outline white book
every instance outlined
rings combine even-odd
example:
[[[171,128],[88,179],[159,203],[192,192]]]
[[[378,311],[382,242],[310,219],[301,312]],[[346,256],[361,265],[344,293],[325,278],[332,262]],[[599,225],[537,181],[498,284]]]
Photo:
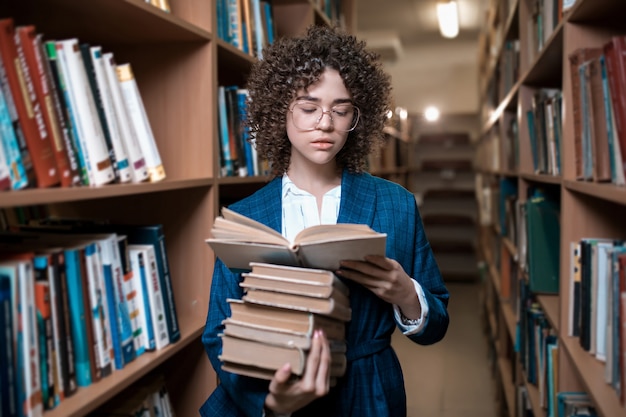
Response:
[[[137,302],[135,306],[138,309],[135,311],[138,321],[139,331],[145,334],[141,341],[143,345],[138,347],[140,351],[155,350],[156,346],[153,329],[147,289],[144,284],[146,282],[144,278],[146,274],[146,262],[144,256],[143,251],[138,249],[134,249],[132,245],[128,245],[128,252],[131,265],[133,272],[132,285],[137,297]],[[137,350],[137,346],[134,348]]]
[[[17,263],[18,276],[17,292],[19,300],[18,314],[19,326],[22,330],[20,335],[18,332],[18,340],[22,340],[15,345],[22,347],[22,354],[24,359],[22,376],[24,384],[24,399],[23,408],[25,417],[41,417],[43,412],[43,404],[41,394],[41,379],[39,361],[39,350],[34,288],[34,283],[35,279],[32,261],[25,261]]]
[[[102,53],[102,48],[99,46],[91,46],[90,53],[92,59],[96,81],[100,94],[102,105],[105,115],[116,160],[116,166],[119,178],[117,179],[121,183],[126,183],[132,181],[132,173],[126,149],[123,143],[119,126],[113,105],[113,100],[111,92],[104,68]]]
[[[90,316],[92,323],[96,357],[96,367],[100,369],[103,377],[111,372],[112,368],[113,347],[112,346],[107,297],[104,282],[100,243],[95,241],[85,247],[85,256],[89,294]]]
[[[75,115],[79,131],[81,146],[84,153],[88,155],[90,185],[102,185],[110,183],[115,180],[115,173],[110,158],[107,144],[98,115],[93,95],[89,84],[78,41],[76,38],[57,41],[57,44],[61,46],[56,52],[63,51],[59,55],[63,70],[66,74],[65,80],[69,91],[70,101],[75,110]]]
[[[118,64],[116,68],[117,75],[128,111],[132,125],[135,130],[139,144],[145,158],[151,183],[156,182],[165,178],[165,172],[160,155],[150,123],[148,119],[142,99],[130,63]]]
[[[151,320],[156,350],[162,349],[170,343],[163,297],[163,292],[160,286],[160,280],[156,260],[155,248],[151,245],[144,245],[134,244],[129,246],[129,250],[139,251],[143,254],[145,273],[141,275],[145,281],[143,283],[147,293]]]
[[[132,181],[136,183],[145,181],[149,179],[149,175],[145,159],[134,128],[129,118],[129,115],[117,75],[114,57],[112,53],[107,52],[102,55],[102,62],[108,85],[111,96],[113,108],[121,137],[124,144],[132,174]]]

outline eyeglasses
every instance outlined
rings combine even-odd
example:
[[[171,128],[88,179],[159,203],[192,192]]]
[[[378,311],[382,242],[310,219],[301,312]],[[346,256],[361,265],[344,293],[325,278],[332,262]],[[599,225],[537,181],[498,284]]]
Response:
[[[314,103],[308,102],[297,102],[289,109],[292,114],[292,119],[295,127],[301,130],[306,131],[314,130],[323,118],[324,114],[328,114],[335,130],[342,132],[348,132],[353,130],[356,126],[359,120],[360,112],[357,107],[349,103],[336,105],[326,112],[321,106]]]

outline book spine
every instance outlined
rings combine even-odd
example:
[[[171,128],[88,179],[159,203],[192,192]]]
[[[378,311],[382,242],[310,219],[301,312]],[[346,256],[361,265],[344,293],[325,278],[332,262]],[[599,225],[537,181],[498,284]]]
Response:
[[[29,74],[32,81],[34,93],[41,113],[43,125],[42,132],[46,132],[46,137],[50,144],[56,163],[59,178],[61,186],[72,186],[72,180],[69,161],[66,154],[52,99],[47,76],[44,67],[41,55],[40,37],[38,37],[34,25],[16,27],[16,35],[20,40],[20,44],[23,51],[25,62],[25,68]]]
[[[117,167],[117,163],[115,150],[111,136],[110,125],[104,110],[102,99],[102,93],[97,83],[95,65],[90,50],[90,44],[84,43],[78,45],[82,62],[84,66],[84,71],[94,105],[95,111],[95,115],[97,115],[98,124],[101,128],[105,146],[107,148],[109,160],[117,182],[122,182]]]
[[[64,68],[63,61],[58,57],[64,53],[58,44],[53,41],[44,42],[44,48],[51,74],[52,84],[56,88],[59,109],[58,114],[65,125],[64,136],[65,144],[68,151],[74,172],[78,177],[73,180],[76,185],[89,185],[89,173],[88,158],[82,148],[79,129],[69,91],[65,80],[67,76]]]
[[[49,187],[59,184],[59,178],[54,155],[43,120],[43,115],[35,94],[30,76],[27,69],[22,48],[14,26],[13,19],[0,19],[0,53],[4,62],[8,81],[16,108],[19,121],[35,174],[37,187]],[[16,63],[10,66],[9,63]]]
[[[84,307],[83,294],[83,282],[80,264],[80,252],[77,250],[64,250],[66,265],[67,286],[73,346],[76,381],[78,387],[86,387],[92,384],[90,357],[89,351],[92,347],[88,344],[86,320],[87,319]]]
[[[124,365],[121,346],[120,335],[120,329],[118,316],[117,299],[115,293],[114,277],[113,252],[112,244],[117,245],[116,238],[114,243],[111,239],[106,239],[100,246],[102,262],[104,286],[106,297],[110,330],[110,336],[113,353],[114,364],[116,369],[123,369]]]
[[[129,118],[129,114],[117,75],[116,64],[112,53],[104,53],[102,62],[112,101],[113,108],[120,132],[120,135],[127,153],[130,167],[132,171],[132,181],[136,183],[145,181],[150,178],[145,158],[134,128]]]
[[[89,166],[94,185],[101,185],[110,183],[115,179],[115,175],[101,124],[99,120],[93,96],[88,81],[77,38],[57,41],[64,53],[62,59],[65,63],[69,75],[66,79],[69,91],[77,110],[76,115],[81,131],[80,137],[83,149],[89,155]]]
[[[90,47],[89,53],[93,63],[93,67],[103,113],[107,122],[109,134],[113,150],[119,183],[126,183],[132,181],[132,172],[129,163],[127,152],[122,141],[117,119],[114,112],[112,98],[104,70],[104,66],[101,47]]]
[[[50,257],[48,280],[50,295],[50,304],[53,336],[53,346],[54,356],[53,361],[54,369],[55,403],[58,404],[64,399],[65,395],[64,388],[67,375],[67,347],[65,341],[65,329],[62,317],[62,306],[60,293],[59,252],[55,252]]]
[[[135,130],[139,144],[145,159],[151,182],[155,182],[160,181],[165,178],[166,174],[147,115],[131,66],[128,63],[115,66],[122,93],[130,116],[130,120]]]
[[[0,142],[0,191],[10,190],[12,186],[11,177],[9,169],[8,161],[6,157],[4,148]]]
[[[130,263],[132,272],[125,277],[126,287],[126,297],[129,304],[129,313],[132,321],[134,345],[137,357],[150,349],[150,345],[147,324],[146,311],[144,307],[144,301],[143,292],[141,284],[141,272],[139,266],[139,262],[136,251],[131,251],[129,244],[128,251],[128,256]]]
[[[162,225],[134,227],[129,234],[132,243],[141,244],[148,244],[153,246],[156,257],[157,266],[159,275],[161,291],[163,292],[164,305],[168,329],[169,339],[171,343],[175,342],[180,339],[180,330],[178,322],[171,275],[166,247],[165,236]]]
[[[47,51],[51,62],[56,62],[58,71],[60,85],[62,89],[66,104],[74,138],[74,142],[82,169],[83,184],[88,185],[94,185],[94,182],[89,153],[85,145],[84,137],[85,133],[79,118],[79,110],[73,94],[71,90],[70,75],[64,49],[58,42],[49,42]]]
[[[226,91],[224,86],[218,86],[218,105],[219,117],[220,139],[221,161],[222,171],[220,176],[232,176],[234,173],[234,168],[233,159],[231,155],[229,140],[228,122],[226,96]]]
[[[57,150],[61,150],[64,154],[64,158],[67,162],[67,167],[69,178],[65,183],[71,186],[81,185],[82,181],[80,175],[80,167],[73,140],[68,129],[68,125],[63,107],[61,103],[62,97],[59,95],[62,94],[57,87],[57,83],[56,74],[53,70],[48,56],[46,42],[43,42],[43,34],[36,34],[36,44],[39,58],[44,72],[43,79],[45,79],[50,92],[49,112],[54,119],[53,123],[58,131],[60,138],[61,144],[54,143]]]
[[[123,359],[125,364],[129,363],[135,359],[135,350],[133,336],[133,328],[130,311],[129,303],[126,297],[126,293],[125,289],[127,276],[132,276],[132,271],[128,257],[127,244],[127,236],[117,236],[117,247],[113,250],[114,268],[114,281],[118,312],[120,320],[120,334]]]
[[[106,292],[102,285],[102,266],[98,244],[93,243],[86,246],[85,255],[91,313],[92,326],[94,339],[96,358],[96,365],[101,378],[107,376],[111,373],[111,355],[110,326],[108,322],[108,316],[106,296]]]
[[[155,348],[159,350],[170,344],[163,298],[163,292],[161,288],[155,253],[153,247],[149,247],[145,252],[146,256],[145,262],[146,272],[145,278],[146,280],[145,285],[147,289],[150,309],[153,325],[153,330],[155,341]]]
[[[0,269],[0,397],[2,401],[0,403],[0,411],[3,416],[16,416],[18,412],[17,405],[17,392],[16,390],[17,382],[15,366],[15,347],[13,337],[14,332],[13,319],[15,314],[13,308],[11,283],[12,275],[7,273]]]
[[[55,392],[53,372],[53,360],[54,356],[50,298],[50,294],[48,274],[48,256],[35,256],[33,264],[34,266],[35,282],[34,286],[39,346],[39,366],[41,378],[41,388],[43,405],[45,410],[53,409],[55,405]]]
[[[41,375],[39,365],[39,350],[37,324],[34,288],[34,275],[32,259],[27,262],[22,262],[18,279],[19,294],[20,300],[19,302],[18,313],[20,317],[18,341],[18,346],[21,346],[21,356],[22,360],[19,362],[22,367],[22,405],[21,407],[26,415],[41,415],[43,410]]]
[[[0,89],[0,137],[2,141],[2,145],[11,180],[11,188],[15,190],[22,189],[28,186],[28,179],[26,170],[22,161],[22,156],[20,151],[17,137],[14,130],[10,108],[6,99],[3,89]],[[2,62],[0,62],[0,72],[2,72]]]
[[[146,283],[147,281],[146,275],[145,256],[142,250],[133,247],[133,245],[129,245],[129,254],[133,271],[135,287],[138,297],[138,308],[141,312],[141,327],[146,336],[145,340],[146,344],[143,348],[150,351],[155,349],[155,339],[154,335],[148,295]]]
[[[73,332],[70,305],[68,289],[67,268],[65,260],[65,253],[60,251],[57,258],[58,266],[58,276],[55,278],[58,280],[59,312],[59,332],[61,336],[61,351],[63,354],[61,357],[63,389],[64,396],[69,397],[75,393],[77,388],[74,347]]]

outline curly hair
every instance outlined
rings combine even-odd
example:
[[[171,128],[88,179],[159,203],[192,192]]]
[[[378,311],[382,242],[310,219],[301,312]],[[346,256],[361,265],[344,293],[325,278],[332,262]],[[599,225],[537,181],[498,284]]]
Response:
[[[349,133],[346,143],[336,157],[337,165],[352,172],[361,172],[365,169],[368,155],[378,150],[384,139],[383,129],[390,106],[391,85],[389,76],[384,72],[378,55],[367,50],[364,42],[336,27],[310,26],[302,37],[281,37],[263,50],[263,58],[253,65],[247,83],[250,98],[247,124],[255,141],[258,154],[269,161],[274,176],[286,173],[290,163],[291,147],[286,131],[286,120],[289,106],[295,97],[298,90],[305,89],[317,82],[326,68],[337,70],[350,94],[354,105],[360,109],[361,116],[355,129]]]

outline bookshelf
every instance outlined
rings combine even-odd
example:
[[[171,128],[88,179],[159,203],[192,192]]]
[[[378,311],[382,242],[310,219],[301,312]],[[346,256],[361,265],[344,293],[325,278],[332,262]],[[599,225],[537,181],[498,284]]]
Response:
[[[204,241],[220,206],[226,201],[244,196],[263,185],[266,178],[219,178],[219,150],[217,120],[217,85],[227,83],[243,84],[254,59],[216,37],[216,2],[200,0],[169,0],[171,12],[167,13],[141,0],[98,0],[87,2],[71,0],[18,1],[0,4],[0,17],[12,17],[17,24],[34,24],[45,40],[74,37],[113,52],[118,63],[128,62],[132,65],[167,175],[163,182],[87,187],[34,189],[6,192],[0,194],[0,209],[44,205],[49,213],[63,216],[108,219],[113,222],[130,224],[161,223],[164,228],[181,337],[179,341],[159,351],[146,353],[120,370],[65,399],[54,410],[43,412],[46,417],[75,417],[88,415],[104,405],[114,402],[118,395],[136,390],[155,375],[163,375],[177,416],[194,415],[218,382],[199,340],[206,318],[214,256]],[[300,33],[310,24],[332,24],[318,0],[278,0],[273,2],[278,33],[283,36]],[[338,18],[350,31],[355,27],[354,1],[345,0],[341,3],[344,14]]]
[[[559,265],[559,288],[556,294],[535,294],[535,300],[543,312],[550,328],[558,337],[557,392],[572,391],[586,391],[599,415],[605,417],[626,417],[626,410],[612,386],[605,381],[605,364],[582,348],[577,337],[568,336],[570,298],[571,242],[590,236],[602,238],[624,238],[626,229],[623,213],[626,205],[626,189],[615,184],[576,180],[573,104],[576,92],[572,86],[569,57],[579,47],[602,47],[614,35],[626,35],[626,24],[617,17],[626,12],[626,4],[619,0],[578,0],[558,18],[558,8],[551,25],[544,27],[544,35],[540,40],[532,23],[536,18],[531,0],[492,0],[489,13],[489,26],[482,36],[479,79],[482,113],[482,136],[478,144],[478,169],[480,178],[477,190],[481,216],[480,241],[480,252],[490,278],[484,280],[486,289],[486,316],[494,315],[495,319],[486,321],[491,333],[496,334],[491,343],[499,365],[494,372],[501,386],[503,415],[516,416],[519,405],[512,394],[520,387],[526,387],[534,417],[548,416],[536,384],[529,382],[528,370],[521,366],[520,353],[511,354],[520,313],[520,295],[505,279],[510,276],[513,284],[529,279],[523,267],[522,241],[505,233],[500,226],[513,214],[500,210],[501,181],[506,179],[518,188],[513,198],[519,203],[527,202],[529,189],[541,188],[556,196],[560,204]],[[557,169],[537,168],[532,142],[532,132],[527,119],[527,112],[533,108],[535,94],[544,89],[558,90],[562,98],[562,109],[559,113],[560,142],[555,142]],[[511,63],[505,47],[508,41],[516,43],[519,51]],[[514,260],[509,267],[505,258]],[[554,2],[555,8],[564,2]]]

